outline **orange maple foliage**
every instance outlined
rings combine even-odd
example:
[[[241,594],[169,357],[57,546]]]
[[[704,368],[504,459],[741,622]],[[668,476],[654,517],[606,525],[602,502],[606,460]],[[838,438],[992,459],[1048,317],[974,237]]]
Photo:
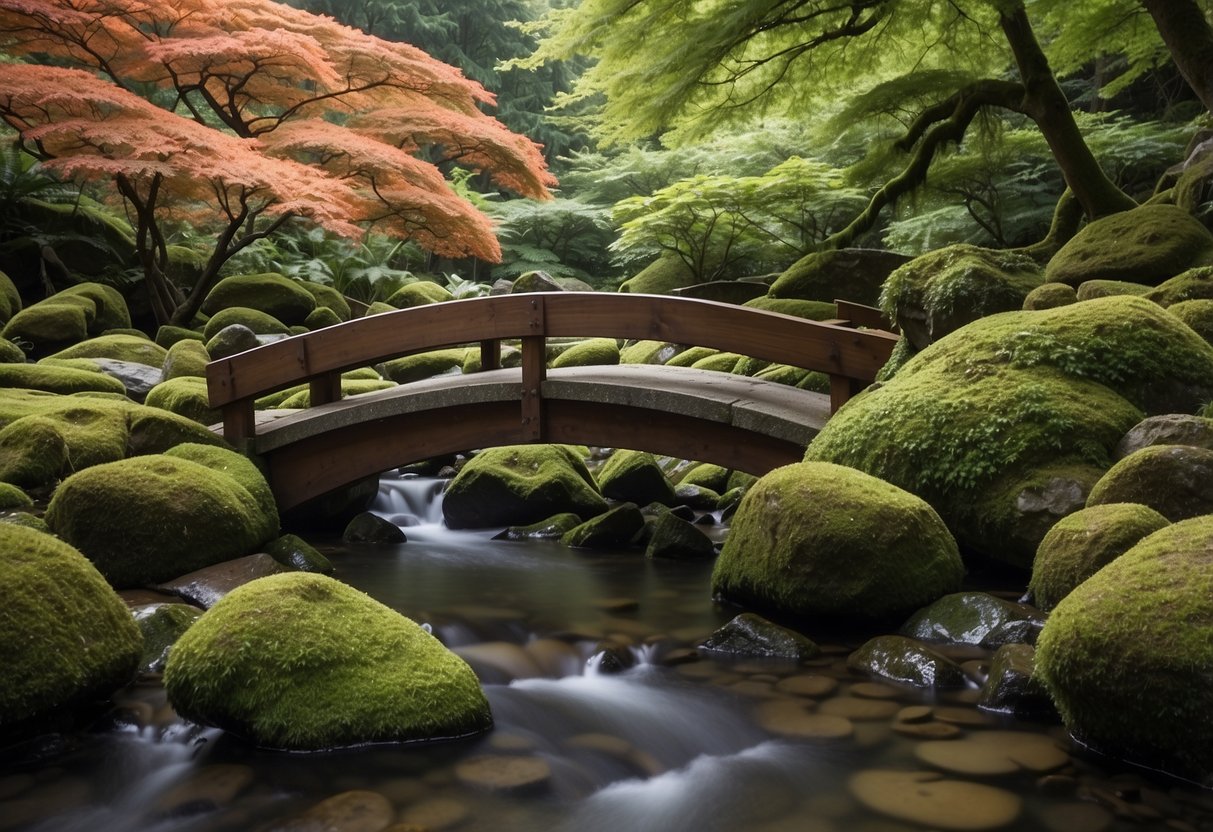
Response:
[[[536,143],[511,132],[481,109],[494,100],[481,86],[411,45],[387,42],[323,17],[265,0],[0,0],[0,46],[9,54],[70,65],[0,64],[0,118],[19,131],[24,147],[63,174],[113,182],[136,218],[139,251],[158,316],[180,322],[191,318],[225,262],[233,253],[299,217],[348,237],[368,228],[410,239],[441,255],[499,260],[501,252],[488,219],[453,191],[432,160],[449,161],[489,174],[495,183],[529,197],[546,198],[553,182]],[[201,279],[186,297],[164,277],[168,254],[161,226],[167,217],[208,213],[217,221],[215,250]]]

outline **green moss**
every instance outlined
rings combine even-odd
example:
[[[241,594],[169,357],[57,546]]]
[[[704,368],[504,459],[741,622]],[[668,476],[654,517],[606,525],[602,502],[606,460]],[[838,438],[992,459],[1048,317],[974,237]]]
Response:
[[[684,351],[685,347],[667,342],[650,340],[643,340],[625,345],[620,352],[619,364],[666,364],[679,354]]]
[[[617,341],[612,338],[596,338],[586,340],[573,345],[559,354],[549,365],[553,368],[604,365],[615,365],[620,363],[620,352]]]
[[[196,341],[203,344],[205,340],[200,332],[192,329],[168,325],[163,325],[158,328],[155,338],[155,342],[166,349],[171,350],[172,346],[181,341]]]
[[[558,291],[564,291],[559,283],[548,273],[542,270],[533,270],[524,273],[514,280],[511,286],[510,293],[524,293]]]
[[[1191,214],[1173,205],[1150,204],[1092,221],[1082,229],[1053,256],[1045,270],[1046,280],[1077,286],[1091,279],[1131,281],[1154,286],[1192,267],[1209,263],[1213,250],[1213,236]]]
[[[271,541],[264,546],[265,551],[280,563],[296,571],[330,574],[335,570],[332,563],[321,553],[306,541],[294,534],[285,534]]]
[[[1151,287],[1145,284],[1116,280],[1093,279],[1085,281],[1077,287],[1076,295],[1077,301],[1084,301],[1102,297],[1106,297],[1118,295],[1128,295],[1143,296],[1151,291]]]
[[[179,376],[161,382],[150,390],[145,399],[146,406],[159,408],[179,415],[203,425],[213,425],[222,421],[222,411],[210,407],[208,390],[205,378],[194,376]]]
[[[1049,282],[1042,284],[1029,292],[1025,297],[1023,305],[1023,310],[1034,310],[1049,309],[1072,304],[1078,302],[1077,292],[1073,287],[1066,284]]]
[[[219,360],[260,346],[260,342],[254,332],[241,324],[232,324],[223,328],[205,343],[205,348],[213,360]]]
[[[0,325],[4,324],[14,315],[22,309],[23,304],[18,290],[13,282],[6,273],[0,270]]]
[[[1104,566],[1126,552],[1144,537],[1168,525],[1169,521],[1156,511],[1144,505],[1131,503],[1108,503],[1087,508],[1063,518],[1046,534],[1037,551],[1028,588],[1037,607],[1049,611],[1076,587]]]
[[[316,750],[381,741],[410,741],[456,737],[482,731],[491,726],[490,710],[472,669],[417,624],[342,583],[319,575],[291,573],[258,579],[232,592],[213,606],[180,638],[170,655],[163,680],[172,706],[187,719],[224,728],[263,746],[296,750]]]
[[[4,480],[0,485],[0,510],[7,511],[34,507],[33,501],[21,488]]]
[[[1213,299],[1213,266],[1204,266],[1186,270],[1160,284],[1144,296],[1165,307],[1187,300]]]
[[[744,306],[751,308],[784,314],[816,321],[822,321],[837,318],[837,306],[833,303],[789,298],[759,297],[746,302]]]
[[[173,344],[168,350],[163,365],[163,379],[168,380],[183,377],[205,377],[205,366],[211,360],[202,341],[185,339]]]
[[[5,587],[4,603],[0,605],[0,661],[6,669],[0,687],[0,735],[29,724],[55,711],[103,697],[132,680],[142,648],[140,633],[125,605],[84,557],[69,545],[48,535],[14,524],[0,524],[0,585]]]
[[[902,337],[897,342],[888,360],[878,373],[876,381],[883,382],[890,380],[918,352],[906,337]]]
[[[347,379],[343,377],[341,384],[341,394],[343,398],[392,388],[397,386],[395,382],[379,379]],[[276,407],[288,409],[311,407],[310,388],[305,387],[296,390],[278,403]]]
[[[62,394],[68,394],[89,391],[114,393],[125,396],[126,390],[120,381],[103,373],[97,368],[87,370],[58,366],[43,366],[32,364],[0,364],[0,387],[22,388]]]
[[[182,443],[164,452],[166,456],[183,459],[203,465],[213,472],[221,473],[231,478],[253,497],[264,520],[266,530],[276,533],[280,524],[276,500],[263,472],[254,462],[244,455],[225,447],[195,443]]]
[[[1152,508],[1173,522],[1204,514],[1213,513],[1213,450],[1187,445],[1152,445],[1140,449],[1117,461],[1091,489],[1086,505],[1094,506],[1112,503],[1138,503]]]
[[[46,520],[55,533],[84,552],[115,587],[127,587],[159,582],[223,561],[248,554],[277,534],[276,519],[267,517],[254,496],[231,476],[193,461],[158,454],[131,458],[88,468],[68,478],[58,487],[47,509]]]
[[[341,321],[349,321],[352,317],[352,311],[346,299],[338,290],[333,287],[309,281],[298,281],[299,285],[313,296],[316,303],[316,309],[327,308]]]
[[[1038,265],[1027,256],[1013,252],[986,249],[966,244],[957,244],[925,254],[896,269],[885,282],[881,293],[880,306],[889,320],[894,321],[916,348],[921,349],[970,322],[995,313],[1021,309],[1028,294],[1043,282]]]
[[[558,513],[571,512],[585,519],[602,513],[607,507],[581,455],[565,445],[521,445],[489,449],[471,458],[449,484],[443,504],[444,517],[451,528],[468,528],[527,524],[537,522]]]
[[[163,365],[167,350],[144,336],[122,335],[114,334],[100,336],[86,340],[53,354],[50,358],[59,359],[92,358],[106,358],[143,364],[159,368]]]
[[[695,485],[707,488],[717,492],[725,492],[728,488],[729,470],[721,466],[709,463],[699,463],[685,470],[677,480],[677,485]]]
[[[409,355],[386,362],[380,367],[381,374],[399,384],[408,383],[443,374],[462,371],[466,351],[465,348],[450,348]]]
[[[36,357],[43,356],[87,338],[94,313],[90,303],[89,309],[79,304],[63,303],[50,303],[43,301],[19,312],[10,319],[0,333],[4,338],[20,345],[25,352]]]
[[[312,294],[298,282],[276,273],[231,276],[223,279],[211,289],[201,307],[203,313],[213,316],[221,310],[233,307],[244,307],[254,309],[273,317],[286,326],[301,324],[316,306],[316,301]]]
[[[746,493],[733,518],[730,532],[712,575],[713,592],[737,602],[792,615],[838,615],[874,618],[905,614],[959,588],[964,569],[955,542],[935,511],[918,497],[853,469],[822,463],[800,463],[779,468],[760,478]]]
[[[1167,307],[1168,311],[1182,321],[1207,342],[1213,344],[1213,300],[1205,299],[1199,299],[1179,302]]]
[[[330,308],[326,306],[318,306],[308,316],[304,322],[304,326],[309,330],[315,330],[341,323],[342,319]]]
[[[652,453],[620,449],[615,451],[599,470],[596,478],[602,494],[611,499],[633,501],[641,506],[656,502],[667,506],[675,504],[674,488]]]
[[[47,534],[51,534],[49,527],[40,515],[38,516],[28,512],[18,511],[0,514],[0,523],[5,523],[17,525]]]
[[[454,296],[444,287],[436,283],[426,280],[420,280],[401,287],[386,300],[387,304],[393,308],[400,309],[453,300]]]
[[[124,458],[127,450],[128,426],[123,412],[114,408],[80,403],[42,414],[26,416],[0,429],[0,480],[26,487],[42,486],[90,466]]]
[[[699,362],[720,354],[718,350],[709,347],[695,346],[684,350],[671,357],[664,363],[668,366],[679,367],[690,367]],[[729,354],[734,356],[734,365],[739,357],[735,354]]]
[[[1213,688],[1208,683],[1208,668],[1213,666],[1213,517],[1206,516],[1176,523],[1151,534],[1083,582],[1057,604],[1037,641],[1036,668],[1070,731],[1082,741],[1104,752],[1199,779],[1213,773],[1213,723],[1207,717],[1213,707]]]
[[[678,517],[671,512],[666,512],[658,517],[652,523],[645,553],[647,559],[709,560],[715,557],[715,547],[711,540],[697,527],[691,523]]]
[[[732,373],[736,371],[741,363],[748,360],[746,356],[730,352],[715,352],[710,355],[695,361],[690,366],[695,369]]]
[[[397,308],[383,301],[375,301],[368,306],[364,313],[365,317],[396,311]]]
[[[768,293],[771,298],[794,298],[827,302],[842,299],[873,306],[878,302],[881,286],[891,272],[909,259],[904,255],[886,251],[867,249],[843,249],[811,253],[798,260],[775,280]]]
[[[278,334],[289,334],[289,327],[271,315],[252,308],[232,306],[216,311],[208,321],[203,329],[203,339],[210,342],[224,327],[234,324],[239,324],[246,327],[257,335]]]
[[[561,538],[562,544],[574,548],[618,548],[628,546],[644,528],[645,524],[644,516],[635,503],[624,502],[597,516],[591,518],[569,530]]]
[[[92,302],[95,312],[89,334],[97,335],[108,330],[129,329],[132,323],[126,301],[117,289],[103,284],[90,282],[76,285],[63,290],[43,302],[67,301],[84,298]]]
[[[13,342],[0,337],[0,363],[25,363],[27,359],[25,353]]]
[[[693,285],[698,281],[693,273],[678,256],[662,256],[620,285],[619,291],[640,294],[668,294],[677,289]]]

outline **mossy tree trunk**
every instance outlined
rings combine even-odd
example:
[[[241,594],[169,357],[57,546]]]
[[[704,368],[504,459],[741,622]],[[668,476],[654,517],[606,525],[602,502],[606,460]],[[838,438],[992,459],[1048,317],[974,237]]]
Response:
[[[1213,31],[1200,5],[1194,0],[1140,0],[1141,4],[1150,14],[1178,69],[1207,110],[1213,111]]]

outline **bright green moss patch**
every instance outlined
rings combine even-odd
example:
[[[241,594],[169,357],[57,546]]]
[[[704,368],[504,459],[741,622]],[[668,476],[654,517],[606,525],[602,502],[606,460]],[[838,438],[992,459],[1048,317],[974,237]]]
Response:
[[[661,341],[641,340],[627,345],[620,350],[619,364],[665,364],[685,350],[683,346]]]
[[[183,443],[165,451],[165,455],[198,463],[213,471],[229,476],[254,498],[265,522],[266,531],[276,532],[279,524],[277,505],[264,473],[254,462],[244,455],[226,447],[193,443]]]
[[[1102,297],[1121,295],[1131,295],[1140,296],[1145,295],[1151,291],[1151,287],[1144,284],[1127,281],[1092,279],[1084,282],[1077,287],[1076,296],[1078,301],[1084,301]]]
[[[1040,285],[1033,289],[1025,296],[1022,309],[1027,310],[1034,310],[1049,309],[1072,304],[1078,301],[1076,290],[1071,286],[1063,283],[1049,282]]]
[[[689,366],[695,369],[732,373],[738,369],[739,364],[747,360],[746,356],[730,352],[713,352],[712,354],[695,361]]]
[[[677,289],[693,285],[697,282],[694,274],[677,255],[660,257],[619,286],[619,292],[642,294],[668,294]]]
[[[297,281],[276,273],[240,275],[225,278],[213,287],[202,304],[201,312],[213,316],[221,310],[233,307],[245,307],[260,311],[289,326],[301,323],[316,306],[316,298]]]
[[[870,249],[843,249],[811,253],[800,259],[779,276],[770,287],[769,296],[773,298],[796,298],[830,303],[837,298],[873,306],[877,304],[882,284],[893,270],[907,262],[908,257],[893,252]]]
[[[612,338],[596,338],[586,340],[573,345],[563,351],[549,363],[552,368],[606,365],[615,365],[620,363],[620,353],[617,341]]]
[[[97,368],[87,370],[63,366],[28,364],[0,364],[0,387],[23,388],[61,394],[68,394],[88,391],[105,392],[125,395],[126,389],[120,381],[103,373]]]
[[[419,280],[400,288],[387,299],[386,303],[393,308],[400,309],[453,300],[454,296],[444,287],[434,282],[426,280]]]
[[[159,408],[179,415],[203,425],[211,425],[222,421],[222,412],[210,407],[206,379],[198,376],[181,376],[163,381],[150,390],[145,399],[146,406]]]
[[[6,511],[33,507],[33,500],[19,487],[8,482],[0,482],[0,510]]]
[[[309,281],[298,281],[299,286],[310,293],[316,302],[316,309],[327,308],[341,321],[349,321],[352,316],[352,311],[345,297],[334,287]]]
[[[820,321],[837,318],[837,308],[835,303],[791,298],[759,297],[746,302],[744,306],[751,308],[784,314],[816,321]]]
[[[90,466],[123,458],[127,452],[128,425],[120,412],[102,405],[91,405],[82,401],[44,413],[25,416],[0,429],[0,480],[25,488],[42,487]]]
[[[0,586],[4,587],[4,603],[0,605],[0,661],[5,669],[0,686],[0,736],[19,726],[25,727],[60,709],[106,696],[132,679],[140,657],[142,639],[129,611],[93,566],[70,545],[46,534],[8,522],[0,525]]]
[[[1184,323],[1207,342],[1213,344],[1213,300],[1207,299],[1199,299],[1179,302],[1167,307],[1168,311]]]
[[[784,466],[760,478],[743,497],[712,576],[713,592],[738,603],[798,616],[848,616],[878,618],[907,613],[959,588],[964,569],[954,540],[934,510],[922,500],[894,486],[850,468],[815,462]]]
[[[384,376],[399,384],[409,383],[438,375],[449,373],[462,372],[466,348],[450,348],[409,355],[386,362],[379,368]]]
[[[144,364],[158,368],[163,365],[167,350],[144,336],[139,336],[120,334],[111,334],[91,338],[55,353],[49,358],[62,359],[87,358],[106,358]]]
[[[1200,780],[1213,773],[1213,688],[1208,682],[1208,669],[1213,666],[1213,517],[1205,516],[1174,524],[1149,535],[1075,588],[1053,610],[1038,640],[1035,667],[1070,731],[1080,740],[1104,752]]]
[[[191,329],[168,325],[163,325],[158,328],[154,341],[166,349],[171,349],[172,346],[181,341],[193,341],[204,342],[201,332]]]
[[[384,741],[412,741],[456,737],[488,730],[492,721],[487,702],[472,669],[417,624],[342,583],[319,575],[292,573],[258,579],[232,592],[203,615],[178,641],[170,655],[163,679],[171,704],[186,719],[223,728],[262,746],[295,750],[316,750]]]
[[[1204,266],[1187,270],[1165,281],[1144,296],[1165,307],[1184,301],[1202,299],[1213,299],[1213,266]]]
[[[289,327],[275,317],[259,310],[246,307],[237,307],[233,306],[218,310],[207,322],[203,329],[203,339],[210,342],[224,327],[234,324],[239,324],[246,327],[258,335],[278,334],[282,335],[289,334]]]
[[[205,378],[205,366],[211,359],[202,341],[186,339],[174,343],[168,350],[163,365],[163,378],[167,380],[182,377],[194,377]]]

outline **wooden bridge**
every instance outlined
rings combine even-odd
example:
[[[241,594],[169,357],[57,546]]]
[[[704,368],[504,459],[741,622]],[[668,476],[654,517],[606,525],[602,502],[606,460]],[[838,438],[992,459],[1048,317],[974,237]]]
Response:
[[[210,405],[222,410],[225,438],[263,457],[281,510],[290,509],[328,491],[403,464],[465,450],[511,444],[550,442],[625,447],[718,464],[759,474],[802,458],[806,445],[840,404],[872,381],[889,356],[898,337],[888,332],[855,328],[871,310],[839,304],[850,320],[819,322],[730,304],[653,295],[560,292],[499,296],[434,304],[366,317],[274,342],[207,365]],[[698,345],[830,374],[830,395],[732,374],[657,365],[626,365],[547,369],[546,338],[609,337]],[[446,347],[479,343],[482,372],[438,377],[341,400],[341,373],[402,356]],[[253,411],[256,398],[307,381],[312,407],[297,411]],[[500,368],[503,340],[521,344],[521,367]]]

